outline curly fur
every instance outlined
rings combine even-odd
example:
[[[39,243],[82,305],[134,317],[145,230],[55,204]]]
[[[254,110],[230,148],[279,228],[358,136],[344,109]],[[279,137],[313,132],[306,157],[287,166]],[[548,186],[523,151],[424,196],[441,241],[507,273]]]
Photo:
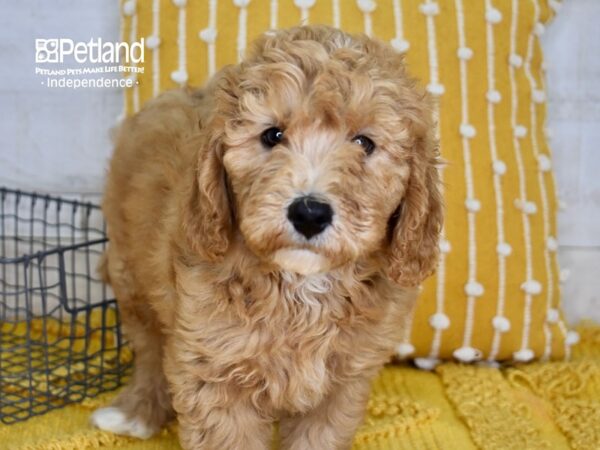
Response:
[[[125,329],[137,356],[133,380],[112,405],[131,421],[147,427],[136,435],[151,435],[176,413],[184,449],[268,449],[272,423],[278,419],[283,449],[347,449],[363,416],[370,380],[390,357],[401,335],[404,319],[414,305],[417,285],[435,269],[437,242],[442,220],[442,206],[438,188],[437,159],[429,102],[405,72],[401,57],[384,43],[321,26],[295,28],[257,39],[243,63],[222,69],[203,90],[169,91],[145,106],[140,113],[126,120],[118,133],[103,204],[111,238],[104,270],[118,297]],[[333,225],[309,241],[296,233],[286,217],[286,208],[297,196],[311,193],[328,201],[334,209]],[[285,141],[269,151],[261,145],[260,133],[273,125],[285,129]],[[369,135],[378,146],[370,156],[351,139],[359,134]]]

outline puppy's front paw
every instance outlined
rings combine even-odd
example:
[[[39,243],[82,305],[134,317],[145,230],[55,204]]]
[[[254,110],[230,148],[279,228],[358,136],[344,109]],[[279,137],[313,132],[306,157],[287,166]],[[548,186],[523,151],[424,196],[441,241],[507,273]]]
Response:
[[[92,415],[90,420],[92,424],[98,428],[118,434],[130,436],[142,439],[147,439],[153,435],[155,431],[149,427],[138,418],[128,418],[122,410],[116,407],[107,407],[96,410]]]

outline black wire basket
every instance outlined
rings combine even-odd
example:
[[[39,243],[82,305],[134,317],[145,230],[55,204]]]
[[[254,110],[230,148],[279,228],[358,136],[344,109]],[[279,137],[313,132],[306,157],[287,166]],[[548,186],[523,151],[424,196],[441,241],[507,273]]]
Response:
[[[0,421],[8,425],[119,387],[130,372],[132,356],[121,333],[118,309],[112,294],[97,272],[107,241],[101,212],[98,206],[51,196],[0,188]]]

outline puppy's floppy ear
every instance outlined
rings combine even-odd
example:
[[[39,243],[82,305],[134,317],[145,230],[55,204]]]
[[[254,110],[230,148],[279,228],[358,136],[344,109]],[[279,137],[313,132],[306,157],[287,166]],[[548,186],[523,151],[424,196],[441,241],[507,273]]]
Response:
[[[437,145],[429,133],[416,141],[410,165],[410,174],[405,195],[399,208],[390,221],[390,242],[388,252],[389,257],[387,275],[399,285],[408,287],[416,286],[435,271],[438,258],[438,241],[443,222],[443,203],[440,191],[438,168],[439,163]]]
[[[184,204],[183,225],[186,238],[191,248],[203,258],[210,261],[220,261],[228,250],[233,224],[233,215],[228,192],[226,176],[222,161],[223,152],[221,136],[219,132],[208,126],[209,132],[206,128],[200,135],[192,139],[188,144],[198,147],[198,163],[186,206]]]

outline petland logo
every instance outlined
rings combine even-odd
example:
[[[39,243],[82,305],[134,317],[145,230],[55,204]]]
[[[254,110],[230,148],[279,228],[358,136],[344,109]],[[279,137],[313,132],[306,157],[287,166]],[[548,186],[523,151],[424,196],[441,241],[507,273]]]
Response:
[[[139,42],[105,42],[100,38],[93,38],[88,41],[77,42],[67,38],[56,38],[52,39],[35,39],[35,74],[45,78],[39,82],[49,88],[66,88],[70,89],[91,88],[112,88],[116,89],[129,88],[139,84],[138,76],[144,73],[144,41],[143,37]]]
[[[130,44],[126,42],[104,42],[101,38],[91,39],[87,42],[75,42],[71,39],[57,38],[52,39],[35,39],[35,45],[36,53],[35,62],[39,64],[54,63],[63,63],[72,60],[80,64],[90,63],[111,64],[139,64],[144,62],[144,39]]]

